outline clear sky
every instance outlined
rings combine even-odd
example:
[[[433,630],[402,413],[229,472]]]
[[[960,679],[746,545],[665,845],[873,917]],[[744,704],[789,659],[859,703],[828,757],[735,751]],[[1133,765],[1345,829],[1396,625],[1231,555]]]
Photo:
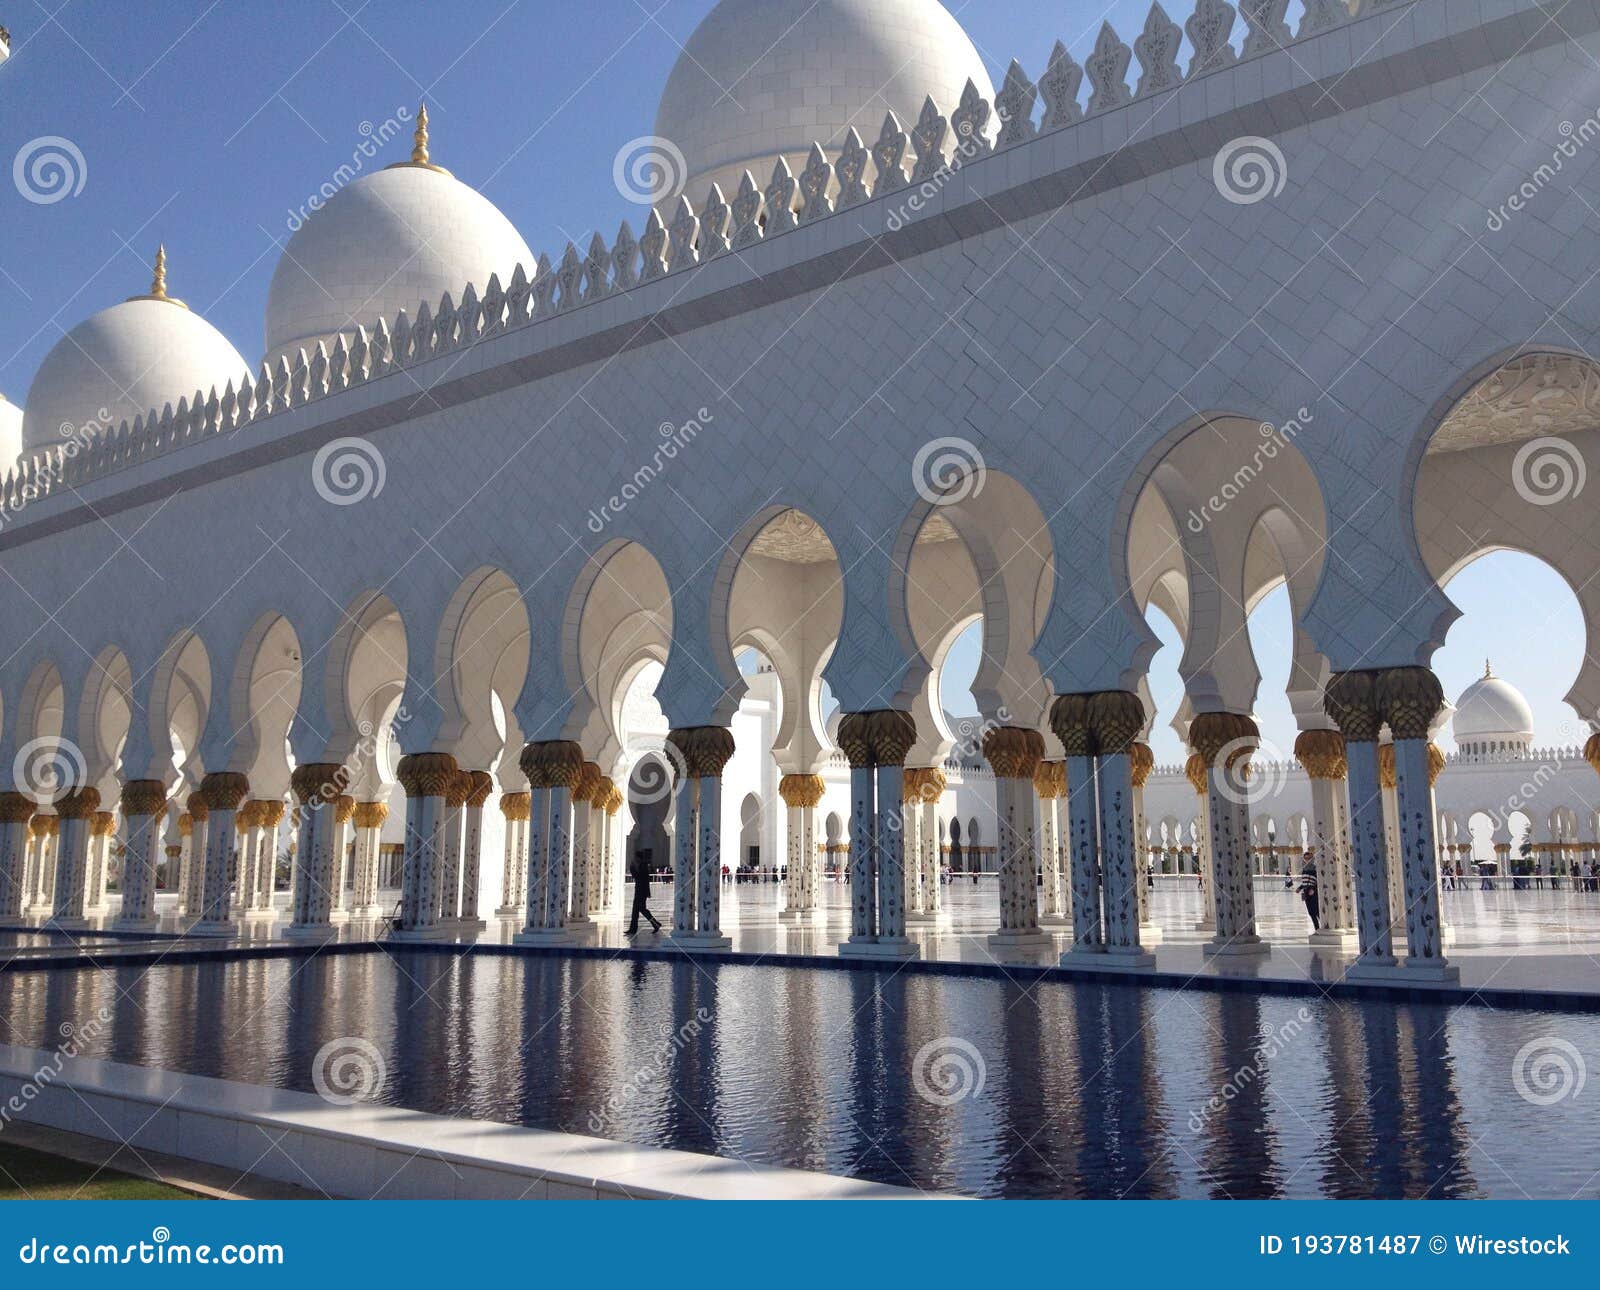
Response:
[[[44,135],[66,138],[83,158],[81,190],[61,201],[36,205],[0,183],[0,390],[20,404],[41,358],[65,330],[98,309],[146,289],[155,244],[169,247],[169,289],[210,319],[249,358],[260,356],[266,288],[295,212],[374,131],[427,99],[436,160],[494,200],[537,252],[641,216],[616,189],[611,166],[619,148],[652,130],[657,99],[682,43],[714,0],[462,0],[449,4],[402,0],[10,0],[0,18],[13,34],[12,58],[0,68],[0,162]],[[1530,697],[1542,742],[1571,743],[1583,737],[1562,698],[1584,649],[1582,626],[1572,594],[1552,571],[1526,558],[1502,554],[1469,567],[1449,590],[1467,613],[1435,661],[1451,698],[1480,673],[1486,655]],[[947,0],[999,81],[1013,56],[1036,78],[1058,37],[1082,60],[1106,17],[1131,44],[1149,9],[1145,0]],[[1288,658],[1288,610],[1281,591],[1259,607],[1250,625],[1263,676],[1258,712],[1267,738],[1287,748],[1294,735],[1283,694]],[[1181,694],[1170,628],[1151,676],[1159,710],[1156,749],[1164,761],[1180,752],[1165,726]],[[948,694],[953,711],[969,711],[975,637],[954,651]],[[406,157],[410,129],[401,129],[371,166]],[[1181,24],[1192,6],[1179,0],[1167,10]]]

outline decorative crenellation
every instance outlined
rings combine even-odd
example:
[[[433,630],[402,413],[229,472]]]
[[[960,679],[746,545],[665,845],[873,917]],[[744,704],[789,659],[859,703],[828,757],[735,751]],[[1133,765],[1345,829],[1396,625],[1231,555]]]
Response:
[[[798,180],[780,158],[765,188],[747,171],[731,204],[714,184],[697,210],[681,196],[668,224],[653,210],[639,238],[624,220],[609,247],[597,232],[583,255],[569,242],[557,261],[542,253],[531,270],[518,264],[507,284],[494,274],[480,293],[474,283],[416,310],[336,338],[330,351],[323,342],[261,369],[254,378],[192,393],[98,435],[85,447],[74,442],[13,468],[0,485],[0,508],[14,512],[33,500],[218,435],[235,433],[273,415],[699,265],[913,185],[936,183],[973,160],[1029,142],[1121,106],[1176,90],[1190,81],[1353,21],[1398,0],[1308,0],[1298,30],[1291,34],[1285,16],[1288,0],[1198,0],[1181,31],[1157,2],[1131,47],[1106,23],[1083,67],[1057,41],[1036,84],[1014,60],[991,106],[969,80],[958,103],[948,110],[928,97],[909,135],[892,112],[870,149],[851,130],[834,162],[815,144]],[[417,149],[410,164],[438,170],[428,158],[424,114],[419,111]],[[1175,57],[1185,31],[1196,51],[1184,72]],[[1140,76],[1131,90],[1125,78],[1136,57]],[[1231,44],[1240,17],[1245,27],[1240,51]],[[1086,104],[1079,101],[1084,76],[1091,82]],[[904,167],[908,149],[915,153],[909,178]]]

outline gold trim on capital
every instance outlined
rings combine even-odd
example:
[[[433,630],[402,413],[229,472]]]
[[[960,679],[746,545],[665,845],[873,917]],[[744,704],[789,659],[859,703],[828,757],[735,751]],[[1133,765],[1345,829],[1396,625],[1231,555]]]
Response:
[[[1384,743],[1378,747],[1378,763],[1380,784],[1383,789],[1395,789],[1397,785],[1397,767],[1395,749],[1393,743]]]
[[[1045,752],[1043,737],[1036,731],[1025,727],[991,727],[983,736],[982,751],[997,778],[1033,780]]]
[[[1142,742],[1134,742],[1129,749],[1130,765],[1132,784],[1135,789],[1143,789],[1154,769],[1154,754],[1150,746]],[[1064,771],[1063,766],[1063,792],[1065,792]]]
[[[1208,793],[1208,769],[1204,757],[1196,751],[1187,758],[1185,765],[1185,774],[1196,794],[1203,797]]]
[[[357,828],[380,828],[388,817],[389,809],[385,802],[377,801],[363,801],[355,804],[352,816],[353,825]]]
[[[482,808],[494,789],[493,777],[486,771],[477,770],[466,772],[468,779],[468,791],[465,805],[469,808]]]
[[[1339,732],[1333,730],[1314,729],[1302,731],[1297,737],[1294,752],[1310,779],[1337,781],[1346,779],[1348,767],[1345,740]]]
[[[36,814],[38,809],[37,804],[25,794],[13,791],[0,793],[0,824],[28,823]]]
[[[1446,764],[1446,757],[1442,750],[1435,744],[1430,742],[1427,746],[1428,772],[1430,787],[1435,786]]]
[[[668,740],[681,754],[689,776],[693,778],[707,778],[720,777],[725,766],[734,754],[735,746],[731,730],[718,726],[675,729],[669,732]]]
[[[943,771],[937,768],[906,768],[903,773],[902,800],[906,804],[938,802],[946,788],[947,781]]]
[[[1584,748],[1584,757],[1596,772],[1600,774],[1600,731],[1589,737]]]
[[[396,775],[408,797],[446,797],[458,769],[453,755],[443,753],[419,753],[403,755],[396,769]]]
[[[825,790],[824,780],[818,775],[785,774],[779,782],[779,795],[789,809],[799,809],[819,805]],[[907,771],[907,793],[909,794],[909,779],[914,772]]]
[[[499,805],[502,814],[509,821],[527,821],[531,816],[531,793],[527,792],[502,793]]]

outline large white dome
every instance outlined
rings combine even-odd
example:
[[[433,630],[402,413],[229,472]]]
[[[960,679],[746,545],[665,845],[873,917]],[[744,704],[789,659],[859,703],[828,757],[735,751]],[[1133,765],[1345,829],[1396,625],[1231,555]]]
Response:
[[[22,438],[23,411],[0,394],[0,480],[17,464],[21,452]]]
[[[1453,735],[1458,747],[1480,742],[1531,744],[1534,732],[1534,718],[1530,707],[1523,695],[1510,683],[1493,675],[1491,668],[1486,665],[1484,676],[1471,684],[1458,699],[1453,719]]]
[[[868,146],[878,138],[886,112],[893,110],[909,131],[930,94],[946,116],[957,106],[968,79],[992,102],[994,88],[980,56],[956,19],[936,0],[722,0],[690,36],[668,80],[658,111],[655,133],[682,152],[688,165],[683,188],[697,210],[714,181],[730,201],[746,168],[764,189],[779,155],[799,174],[813,141],[834,158],[851,126]]]
[[[435,310],[446,291],[457,301],[470,282],[481,295],[492,273],[506,285],[520,263],[532,277],[535,258],[513,224],[484,196],[433,165],[404,163],[370,174],[342,189],[298,229],[289,241],[271,280],[265,325],[266,361],[275,367],[279,357],[312,350],[320,339],[331,349],[335,336],[385,320],[391,324],[402,308],[413,318],[424,301]]]
[[[59,446],[75,436],[91,435],[193,396],[198,391],[223,390],[229,380],[239,383],[249,375],[249,365],[225,337],[208,322],[178,302],[153,295],[131,299],[98,312],[71,329],[45,356],[30,387],[23,414],[22,449],[27,456]]]

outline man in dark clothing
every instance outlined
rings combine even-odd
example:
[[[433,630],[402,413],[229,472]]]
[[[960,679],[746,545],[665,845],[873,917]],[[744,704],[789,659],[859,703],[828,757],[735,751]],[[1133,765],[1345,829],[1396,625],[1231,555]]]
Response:
[[[636,852],[630,864],[630,875],[633,879],[634,889],[630,923],[627,929],[627,935],[637,934],[639,918],[641,914],[651,923],[655,932],[659,933],[662,925],[649,910],[647,904],[650,893],[650,872],[649,865],[643,854]]]
[[[1320,895],[1317,875],[1314,862],[1308,858],[1304,862],[1298,885],[1298,891],[1304,903],[1314,931],[1320,929]]]

